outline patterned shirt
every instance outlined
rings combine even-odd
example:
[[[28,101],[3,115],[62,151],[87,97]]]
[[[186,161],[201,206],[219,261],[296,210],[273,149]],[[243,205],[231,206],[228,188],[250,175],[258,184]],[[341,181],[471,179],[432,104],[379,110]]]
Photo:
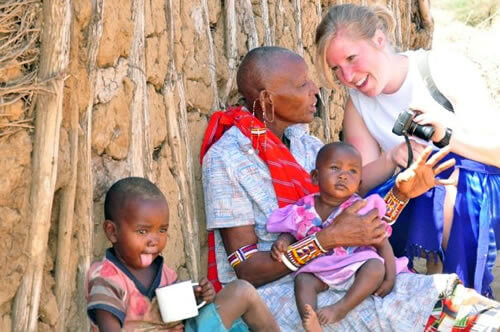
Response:
[[[155,289],[173,283],[177,278],[176,273],[163,264],[163,257],[157,257],[153,263],[157,265],[157,273],[151,286],[147,289],[132,274],[118,259],[115,255],[113,249],[108,249],[104,258],[100,261],[93,263],[88,272],[86,285],[87,311],[92,324],[92,331],[100,331],[96,325],[96,310],[108,311],[118,319],[124,331],[135,331],[141,328],[161,328],[166,326],[161,319],[155,296]]]
[[[255,225],[255,231],[259,241],[258,246],[259,250],[269,250],[272,244],[277,237],[276,233],[268,233],[266,229],[267,218],[278,205],[270,174],[266,165],[253,150],[250,140],[240,132],[237,127],[232,127],[210,148],[203,160],[203,183],[207,222],[207,229],[215,229],[251,225]],[[285,132],[286,137],[290,140],[291,151],[298,163],[308,171],[314,169],[316,155],[323,144],[320,140],[307,134],[307,125],[295,125],[288,128]],[[234,271],[227,261],[227,257],[220,234],[217,230],[215,234],[217,267],[219,279],[222,283],[226,283],[237,278]]]

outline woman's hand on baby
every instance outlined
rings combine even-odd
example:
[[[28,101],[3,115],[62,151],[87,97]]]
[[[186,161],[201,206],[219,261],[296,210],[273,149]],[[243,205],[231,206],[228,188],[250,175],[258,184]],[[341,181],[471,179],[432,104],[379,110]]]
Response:
[[[423,152],[421,156],[407,169],[399,174],[396,179],[395,188],[395,194],[401,199],[414,198],[426,192],[430,189],[437,185],[446,185],[455,184],[456,181],[452,179],[437,179],[436,176],[443,171],[455,165],[455,159],[450,159],[442,163],[439,162],[450,152],[449,147],[446,147],[437,152],[431,157],[429,158],[432,151],[432,147],[428,146]]]
[[[326,249],[330,249],[342,246],[358,246],[375,245],[381,243],[386,237],[385,225],[378,216],[378,210],[374,208],[364,215],[359,215],[357,212],[367,204],[365,200],[358,200],[352,205],[344,210],[336,217],[332,223],[317,233],[316,235],[321,245]]]
[[[214,299],[216,294],[214,287],[211,282],[209,282],[207,278],[203,277],[199,282],[199,284],[195,289],[195,294],[197,298],[207,302],[207,303],[211,303]]]

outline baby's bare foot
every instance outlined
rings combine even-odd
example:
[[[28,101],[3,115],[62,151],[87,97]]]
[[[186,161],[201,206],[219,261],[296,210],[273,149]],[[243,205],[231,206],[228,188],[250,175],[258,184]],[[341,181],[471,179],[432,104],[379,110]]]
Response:
[[[342,306],[337,303],[329,306],[318,309],[317,314],[320,324],[323,325],[335,323],[341,320],[345,317],[347,313]]]
[[[322,329],[315,311],[313,309],[308,303],[304,307],[305,312],[304,313],[303,322],[303,326],[306,332],[322,332]]]

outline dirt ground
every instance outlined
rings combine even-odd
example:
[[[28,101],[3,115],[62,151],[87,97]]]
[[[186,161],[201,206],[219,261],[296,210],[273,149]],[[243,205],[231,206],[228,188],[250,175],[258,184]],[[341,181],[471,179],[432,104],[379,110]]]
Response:
[[[448,49],[458,53],[463,54],[473,61],[479,69],[486,81],[492,97],[495,102],[496,108],[500,113],[500,37],[500,18],[498,14],[494,23],[490,27],[484,24],[480,27],[472,27],[464,24],[455,19],[452,12],[444,8],[440,0],[432,2],[434,6],[431,10],[435,23],[435,29],[433,41],[433,49]],[[500,301],[500,258],[497,257],[497,261],[494,270],[495,279],[493,283],[493,288],[496,299]]]

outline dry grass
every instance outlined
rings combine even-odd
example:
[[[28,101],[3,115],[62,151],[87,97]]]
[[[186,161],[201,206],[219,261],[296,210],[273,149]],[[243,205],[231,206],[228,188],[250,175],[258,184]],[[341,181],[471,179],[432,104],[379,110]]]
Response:
[[[500,5],[500,0],[442,0],[438,1],[444,9],[452,11],[456,19],[468,25],[476,27],[491,25],[499,15]]]
[[[35,94],[45,91],[42,83],[36,81],[39,58],[39,43],[40,31],[39,27],[41,12],[41,0],[5,0],[0,5],[0,137],[11,135],[20,130],[31,130],[33,98]],[[9,106],[18,102],[20,99],[23,103],[25,112],[21,117],[11,118],[7,111]]]
[[[500,34],[500,16],[495,20],[491,26],[488,24],[481,24],[474,27],[458,20],[455,11],[445,6],[451,0],[435,0],[431,10],[433,18],[435,22],[435,29],[433,37],[433,49],[445,49],[465,56],[475,63],[479,71],[486,82],[493,100],[498,110],[500,111],[500,45],[497,38]],[[461,2],[456,0],[453,2]]]

